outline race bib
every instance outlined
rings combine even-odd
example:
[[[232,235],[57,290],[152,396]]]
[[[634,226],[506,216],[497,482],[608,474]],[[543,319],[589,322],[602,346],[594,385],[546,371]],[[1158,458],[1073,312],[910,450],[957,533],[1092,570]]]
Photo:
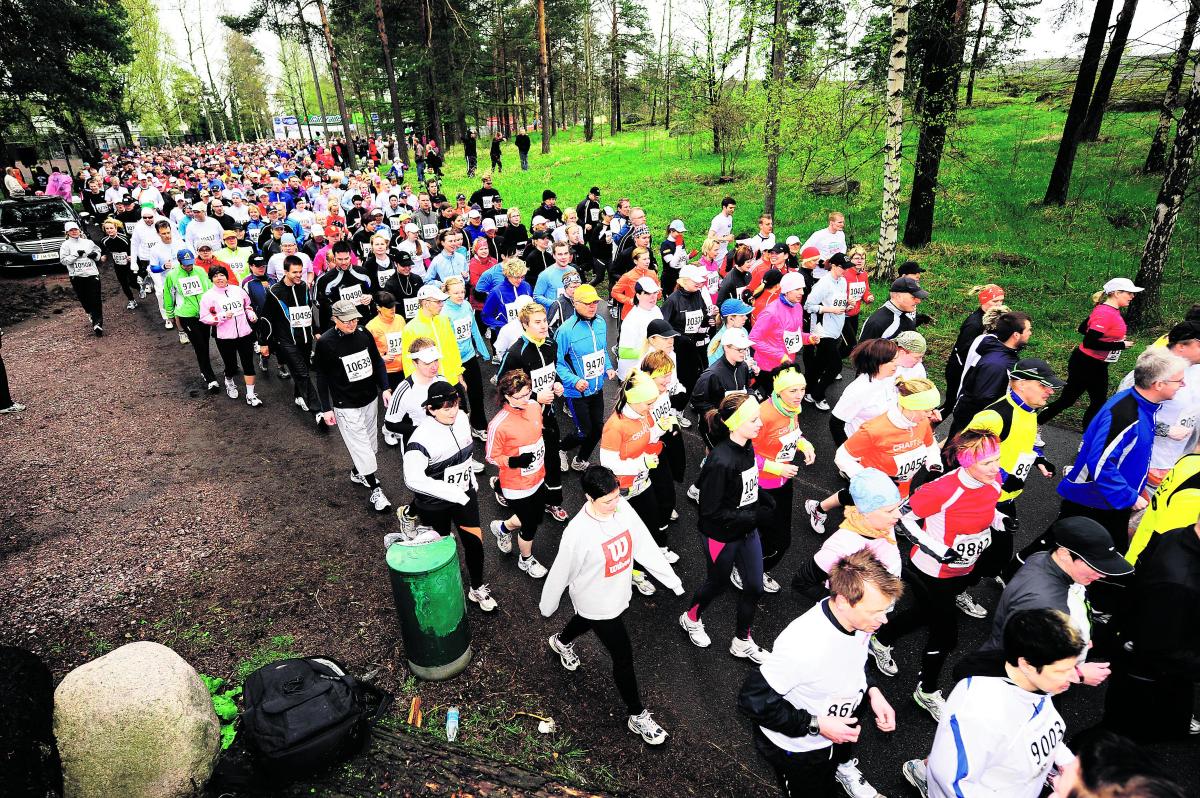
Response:
[[[1013,475],[1019,479],[1025,480],[1030,474],[1036,458],[1036,453],[1029,452],[1019,455],[1014,467]]]
[[[243,312],[243,301],[239,298],[226,298],[221,300],[218,306],[219,313],[222,315],[229,314],[236,316]]]
[[[493,198],[490,196],[483,196],[482,199],[482,208],[485,210],[490,210],[493,206]]]
[[[449,466],[445,469],[443,479],[447,485],[466,491],[470,489],[471,471],[472,462],[469,460],[460,464]]]
[[[524,446],[518,448],[518,454],[533,453],[533,460],[530,465],[520,469],[521,476],[529,476],[535,474],[543,465],[545,457],[545,443],[544,439],[538,439],[535,443]]]
[[[414,297],[412,298],[404,298],[402,301],[404,315],[407,321],[415,317],[419,306],[419,301]]]
[[[403,332],[388,332],[385,335],[388,355],[398,355],[402,353],[402,345]]]
[[[508,220],[507,216],[499,215],[494,218],[494,221],[498,229],[508,226]]]
[[[714,294],[719,290],[720,276],[718,271],[709,271],[706,280],[706,289],[710,294]]]
[[[387,269],[379,269],[377,272],[377,280],[379,286],[385,285],[390,278],[395,274],[395,268],[389,268]]]
[[[178,283],[180,291],[184,296],[197,296],[203,293],[203,287],[200,278],[197,276],[182,277]]]
[[[832,302],[832,307],[844,310],[848,308],[849,304],[847,297],[835,297]]]
[[[589,209],[589,216],[591,222],[596,222],[599,220],[600,212],[598,208],[593,207]]]
[[[700,310],[690,310],[684,312],[684,328],[683,332],[686,334],[695,334],[699,332],[704,318],[704,311]]]
[[[117,252],[119,253],[112,253],[112,257],[114,265],[121,266],[128,266],[130,258],[129,254]]]
[[[356,283],[353,285],[340,287],[339,290],[340,299],[357,303],[362,296],[363,292],[361,284]]]
[[[823,703],[824,707],[824,716],[829,717],[845,718],[852,717],[855,710],[862,698],[864,692],[860,691],[850,695],[833,695],[826,698]]]
[[[848,291],[850,304],[854,304],[860,301],[865,294],[866,287],[865,283],[856,282],[849,285]]]
[[[422,238],[429,240],[436,238],[438,230],[436,224],[424,224],[422,227]]]
[[[925,461],[926,452],[923,446],[909,451],[894,455],[896,469],[895,479],[900,482],[910,481]]]
[[[605,371],[605,353],[601,350],[584,355],[582,359],[583,365],[583,376],[585,380],[590,380],[595,379],[603,375]]]
[[[1109,363],[1113,363],[1117,362],[1121,354],[1122,350],[1112,350],[1107,353],[1104,359],[1105,362]]]
[[[472,319],[468,315],[453,319],[453,328],[456,341],[460,342],[468,340],[471,336],[471,325]]]
[[[307,304],[302,306],[284,306],[287,308],[290,326],[293,328],[307,328],[312,326],[312,308]]]
[[[1029,731],[1026,746],[1029,764],[1035,773],[1040,773],[1051,762],[1053,753],[1065,737],[1065,727],[1061,717],[1056,717],[1046,712],[1047,717],[1040,723],[1035,724]]]
[[[963,558],[963,562],[948,564],[949,568],[962,569],[971,568],[990,544],[992,535],[990,527],[982,532],[971,535],[959,535],[955,537],[953,549]]]
[[[355,382],[370,378],[373,374],[373,366],[369,353],[365,350],[356,353],[340,357],[348,382]]]
[[[521,308],[516,302],[508,303],[504,306],[505,310],[506,320],[510,322],[517,319]]]
[[[109,212],[110,208],[109,203],[96,203],[95,208],[97,214],[105,214]]]
[[[741,473],[742,490],[738,506],[743,507],[756,502],[758,498],[758,491],[759,487],[758,483],[757,468],[752,466]]]
[[[650,408],[651,417],[656,424],[663,418],[673,414],[674,410],[667,393],[662,393],[655,401]]]
[[[785,434],[780,438],[781,446],[779,453],[775,459],[779,462],[784,463],[788,463],[792,461],[797,453],[798,443],[801,438],[801,430],[798,428]]]
[[[601,544],[605,562],[604,574],[606,578],[614,577],[628,570],[632,563],[632,538],[630,532],[625,530]]]
[[[556,379],[556,373],[554,365],[547,365],[533,370],[531,374],[532,389],[534,396],[544,390],[552,390]]]
[[[802,331],[783,331],[783,341],[786,352],[790,354],[794,354],[802,349],[803,343]]]
[[[644,492],[650,483],[650,472],[649,468],[645,467],[643,459],[643,466],[635,476],[633,481],[626,494],[627,497],[635,497]]]
[[[98,276],[99,272],[96,263],[89,258],[81,258],[73,263],[68,265],[68,273],[70,277],[91,277]]]

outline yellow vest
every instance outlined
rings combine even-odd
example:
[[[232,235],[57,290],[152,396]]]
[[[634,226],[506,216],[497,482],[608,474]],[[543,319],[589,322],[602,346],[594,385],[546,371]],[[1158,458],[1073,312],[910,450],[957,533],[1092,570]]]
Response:
[[[1200,516],[1200,454],[1194,453],[1183,456],[1167,474],[1150,500],[1126,555],[1127,561],[1135,565],[1138,557],[1145,548],[1154,534],[1160,534],[1177,528],[1194,526]]]
[[[1036,414],[1015,403],[1011,390],[1006,390],[1005,394],[975,416],[971,423],[977,423],[985,413],[993,413],[1000,418],[1000,429],[994,430],[1000,440],[1000,465],[1005,474],[1014,475],[1023,480],[1029,478],[1038,455],[1035,451],[1038,427]],[[1022,489],[1001,493],[1000,501],[1013,500],[1021,494]]]

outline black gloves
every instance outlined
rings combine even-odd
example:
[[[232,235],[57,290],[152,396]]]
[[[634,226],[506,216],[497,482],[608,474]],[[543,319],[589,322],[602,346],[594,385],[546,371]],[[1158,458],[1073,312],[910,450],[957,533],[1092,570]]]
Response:
[[[1035,461],[1035,465],[1039,465],[1043,467],[1053,476],[1057,473],[1057,466],[1043,456],[1039,456]]]
[[[1025,480],[1010,474],[1004,481],[1002,485],[1002,490],[1005,492],[1016,492],[1024,489],[1025,484]]]
[[[531,452],[527,452],[514,456],[508,457],[508,466],[515,469],[520,468],[526,468],[532,465],[534,461],[534,454]]]
[[[941,563],[950,565],[957,564],[961,564],[966,562],[966,558],[961,553],[954,549],[948,549],[945,555],[940,558]]]

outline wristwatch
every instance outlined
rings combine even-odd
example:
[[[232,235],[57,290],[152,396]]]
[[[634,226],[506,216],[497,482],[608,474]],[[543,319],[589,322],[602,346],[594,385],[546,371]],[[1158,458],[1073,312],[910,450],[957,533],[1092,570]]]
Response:
[[[811,736],[815,736],[820,733],[819,720],[818,716],[812,714],[808,728],[808,734]]]

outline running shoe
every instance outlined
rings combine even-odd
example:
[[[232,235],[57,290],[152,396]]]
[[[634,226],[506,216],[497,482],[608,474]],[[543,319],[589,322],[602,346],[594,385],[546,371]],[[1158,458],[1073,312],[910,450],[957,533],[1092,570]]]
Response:
[[[468,599],[473,602],[479,605],[480,609],[485,612],[491,612],[495,610],[497,606],[497,602],[491,597],[489,586],[485,584],[476,588],[472,588],[468,593]]]
[[[743,582],[738,568],[734,567],[730,573],[730,580],[734,587],[739,590],[743,590]]]
[[[703,621],[699,619],[692,621],[686,612],[679,616],[679,624],[687,634],[691,643],[698,647],[705,648],[711,646],[711,640],[705,631]]]
[[[499,551],[505,554],[511,553],[513,546],[511,533],[505,532],[501,521],[496,520],[491,522],[489,526],[490,530],[495,537]]]
[[[565,473],[570,470],[570,458],[568,453],[564,451],[559,451],[559,459],[560,471]]]
[[[649,596],[656,594],[656,588],[654,584],[647,579],[642,571],[634,569],[632,577],[634,586],[642,595]]]
[[[396,512],[397,519],[400,524],[402,531],[411,534],[415,531],[418,519],[412,512],[410,505],[405,505],[398,508]]]
[[[476,429],[472,428],[471,432],[471,436],[478,440],[482,441],[486,441],[487,437],[487,433],[486,429],[484,430]]]
[[[677,418],[678,423],[680,427],[684,429],[688,429],[693,426],[693,422],[681,413]]]
[[[1006,580],[1001,576],[996,576],[992,578],[994,582],[999,588],[1002,592],[1006,587]]]
[[[677,510],[672,509],[670,516],[670,522],[675,522],[679,520],[680,516]]]
[[[987,615],[987,610],[973,599],[968,593],[964,591],[956,596],[955,603],[958,609],[968,616],[974,618],[985,618]]]
[[[519,556],[517,564],[518,568],[529,575],[532,579],[541,579],[548,573],[547,569],[532,555],[528,557]]]
[[[387,511],[391,508],[391,504],[381,487],[375,487],[370,494],[369,501],[375,511],[382,513]]]
[[[569,671],[573,671],[578,668],[580,661],[573,649],[573,644],[563,644],[560,640],[558,634],[554,634],[547,639],[550,647],[555,653],[559,655],[562,666]]]
[[[401,442],[400,437],[396,435],[386,428],[382,430],[382,437],[386,445],[390,447],[398,446]]]
[[[98,324],[93,324],[93,332],[96,337],[101,337],[104,335],[104,331],[102,325]]]
[[[673,565],[678,562],[680,558],[678,554],[674,552],[666,546],[662,546],[660,549],[666,562]]]
[[[355,469],[350,472],[350,482],[366,487],[370,487],[370,484],[363,475],[359,474]]]
[[[815,399],[811,395],[806,393],[803,398],[804,402],[811,404],[815,403]]]
[[[497,504],[502,507],[507,507],[508,505],[507,499],[504,497],[499,484],[498,476],[493,476],[489,478],[489,484],[494,494]]]
[[[769,573],[764,572],[763,577],[763,588],[766,593],[776,593],[780,592],[781,588],[778,582],[771,577]]]
[[[808,515],[810,526],[815,533],[819,535],[825,535],[825,524],[827,517],[827,513],[821,510],[819,501],[811,499],[805,501],[805,509]]]
[[[26,406],[19,403],[15,403],[5,408],[0,408],[0,414],[8,414],[21,412],[26,410]]]
[[[485,470],[485,466],[482,462],[476,461],[473,458],[471,461],[471,466],[472,472],[476,474],[481,473]]]
[[[734,637],[731,642],[729,651],[733,656],[750,660],[756,664],[762,664],[770,652],[766,651],[753,642],[752,638],[748,636],[746,639]]]
[[[290,379],[291,376],[289,368],[285,365],[281,364],[278,369],[278,376],[282,379]]]
[[[228,397],[232,399],[236,399],[240,396],[235,381],[227,378],[224,382],[225,386],[225,391]]]
[[[884,674],[892,677],[898,673],[898,667],[894,660],[892,653],[892,647],[883,645],[873,635],[869,642],[869,652],[874,658],[878,669]]]
[[[694,484],[687,489],[686,494],[687,498],[692,501],[698,503],[700,495],[698,486]]]
[[[248,394],[246,397],[246,405],[253,407],[257,407],[262,406],[262,402],[260,398],[255,394]]]
[[[189,345],[189,339],[186,333],[181,330],[178,334],[178,340],[181,345]]]
[[[1200,735],[1200,718],[1192,717],[1189,723],[1189,728],[1188,735]]]
[[[918,792],[922,798],[928,798],[927,768],[926,763],[923,759],[914,759],[903,762],[902,769],[902,773],[904,777]]]
[[[571,469],[577,472],[584,472],[588,467],[589,463],[585,460],[581,460],[573,456],[570,465]]]
[[[945,706],[945,700],[942,695],[940,689],[927,693],[922,691],[918,685],[913,694],[913,697],[917,705],[928,711],[936,722],[940,722]]]
[[[837,781],[851,798],[876,798],[881,795],[865,778],[858,766],[858,760],[855,758],[843,763],[836,768],[835,777]]]
[[[628,728],[636,734],[640,735],[644,742],[650,745],[661,745],[669,735],[653,719],[649,710],[645,710],[638,716],[629,715],[627,722]]]
[[[206,388],[209,393],[216,393],[221,389],[219,384],[216,380],[212,380],[207,383]]]
[[[294,404],[304,412],[311,412],[304,398],[302,397],[296,397],[294,400]]]
[[[164,328],[168,330],[174,329],[174,324],[170,319],[166,319],[164,323]]]
[[[816,409],[823,411],[829,411],[831,408],[829,404],[825,399],[815,401],[815,405]]]
[[[565,523],[569,519],[569,515],[565,509],[557,505],[550,505],[545,507],[546,514],[556,521],[561,523]]]
[[[135,300],[131,300],[127,303],[126,307],[128,310],[132,310],[138,308],[138,302]]]

